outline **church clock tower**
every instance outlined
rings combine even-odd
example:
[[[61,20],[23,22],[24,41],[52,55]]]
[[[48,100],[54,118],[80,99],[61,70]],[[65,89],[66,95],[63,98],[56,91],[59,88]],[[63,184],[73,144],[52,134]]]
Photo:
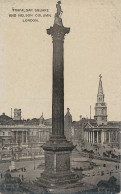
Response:
[[[105,102],[104,101],[104,96],[102,84],[102,77],[103,76],[99,75],[99,84],[97,98],[97,102],[95,106],[95,114],[94,118],[97,122],[98,125],[107,125],[107,106]]]

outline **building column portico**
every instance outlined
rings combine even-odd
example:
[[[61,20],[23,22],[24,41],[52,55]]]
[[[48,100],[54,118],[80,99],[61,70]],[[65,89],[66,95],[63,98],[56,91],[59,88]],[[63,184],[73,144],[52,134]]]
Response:
[[[109,144],[110,142],[110,130],[109,132]]]
[[[89,132],[89,144],[90,142],[90,130]]]
[[[40,144],[40,130],[39,133],[39,141],[38,141]]]
[[[92,134],[92,144],[93,142],[93,131],[91,132]]]
[[[18,131],[16,131],[16,142],[18,145]]]
[[[106,132],[104,130],[104,144],[106,141]]]
[[[101,131],[101,142],[103,145],[104,141],[104,131]]]
[[[23,134],[23,130],[21,136],[22,136],[21,141],[22,145],[24,143]]]
[[[99,143],[99,135],[97,130],[97,143]]]
[[[93,132],[93,144],[94,142],[94,130]]]
[[[26,143],[28,143],[28,139],[27,134],[28,134],[26,130]]]
[[[92,132],[90,132],[90,143],[92,143]]]

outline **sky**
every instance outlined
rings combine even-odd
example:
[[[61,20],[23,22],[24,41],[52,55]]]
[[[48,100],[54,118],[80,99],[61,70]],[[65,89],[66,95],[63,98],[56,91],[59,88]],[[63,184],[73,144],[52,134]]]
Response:
[[[94,115],[94,108],[97,98],[99,79],[99,74],[103,75],[102,76],[103,89],[105,96],[105,101],[107,104],[108,120],[113,121],[111,120],[117,121],[121,120],[121,18],[121,1],[119,0],[69,0],[63,1],[61,6],[63,11],[62,18],[64,27],[70,27],[70,33],[65,36],[64,45],[64,86],[65,90],[64,99],[65,114],[67,109],[69,106],[73,120],[79,120],[80,114],[84,117],[90,117],[90,104],[92,109],[92,119]],[[43,112],[45,118],[50,118],[52,114],[52,40],[51,36],[47,35],[46,30],[47,29],[54,25],[54,15],[56,12],[56,0],[5,0],[7,1],[1,0],[0,3],[0,115],[4,112],[9,116],[11,115],[11,108],[22,108],[22,118],[39,118]],[[38,22],[23,22],[23,17],[9,17],[9,14],[13,14],[12,8],[17,9],[48,9],[51,16],[38,18]],[[31,18],[34,19],[35,15]],[[19,14],[23,14],[21,11]],[[24,19],[28,19],[26,16]],[[30,14],[35,14],[34,12]]]

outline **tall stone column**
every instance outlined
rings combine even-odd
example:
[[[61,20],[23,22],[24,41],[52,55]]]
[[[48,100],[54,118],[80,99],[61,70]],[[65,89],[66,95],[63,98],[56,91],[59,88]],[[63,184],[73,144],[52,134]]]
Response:
[[[63,57],[64,37],[67,32],[68,34],[70,30],[69,28],[65,28],[61,26],[55,25],[54,27],[47,30],[47,34],[51,34],[53,41],[53,87],[52,106],[52,134],[53,138],[64,138],[64,61]]]
[[[37,183],[38,184],[47,188],[51,190],[60,187],[60,185],[71,185],[72,182],[77,182],[78,180],[77,176],[73,173],[71,172],[70,157],[71,153],[74,148],[73,144],[72,143],[67,141],[65,136],[64,135],[64,39],[65,35],[69,33],[70,29],[63,26],[61,16],[61,14],[59,15],[60,7],[59,9],[55,15],[55,19],[53,27],[51,27],[47,30],[47,34],[52,36],[53,48],[53,79],[52,100],[52,136],[51,136],[49,141],[46,142],[43,146],[43,148],[45,152],[45,169],[43,173],[42,172],[41,177]],[[61,6],[60,5],[56,4],[57,10],[59,5],[59,7]]]

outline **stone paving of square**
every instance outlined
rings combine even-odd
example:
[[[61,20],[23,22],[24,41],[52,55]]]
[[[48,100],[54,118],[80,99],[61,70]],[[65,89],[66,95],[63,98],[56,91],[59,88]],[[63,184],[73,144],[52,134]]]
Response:
[[[111,176],[115,176],[117,179],[117,184],[119,184],[120,178],[120,169],[121,165],[119,164],[114,162],[98,160],[96,159],[94,159],[90,162],[93,162],[97,165],[92,167],[94,168],[89,170],[88,168],[87,168],[82,171],[74,171],[79,174],[80,172],[80,177],[82,177],[81,173],[82,175],[83,173],[83,177],[82,181],[86,184],[97,185],[97,183],[101,180],[108,180]],[[23,176],[23,181],[28,182],[30,182],[36,180],[36,177],[40,177],[41,176],[41,172],[44,170],[43,159],[35,159],[37,160],[25,161],[19,161],[15,162],[16,168],[19,171],[15,172],[13,172],[10,174],[14,177],[20,177],[22,180],[22,174]],[[84,166],[84,165],[89,163],[89,159],[87,158],[82,157],[78,154],[74,154],[71,159],[75,161],[74,165],[72,165],[72,170],[75,165],[79,168],[79,166]],[[9,168],[10,164],[10,162],[6,162],[4,163],[0,163],[0,173],[4,174]],[[25,168],[26,170],[24,173],[21,169],[21,168]],[[116,169],[116,164],[117,166],[119,165],[119,168]],[[106,163],[106,167],[102,166]],[[103,172],[104,175],[102,175],[102,170]],[[0,179],[1,181],[1,176]]]

